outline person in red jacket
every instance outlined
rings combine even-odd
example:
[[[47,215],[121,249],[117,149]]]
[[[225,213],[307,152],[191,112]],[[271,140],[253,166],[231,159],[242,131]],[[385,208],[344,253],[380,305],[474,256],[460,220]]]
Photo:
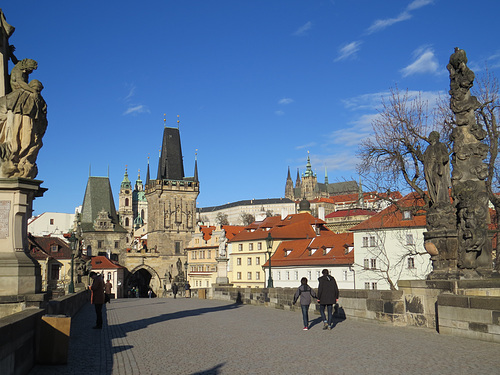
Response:
[[[328,329],[332,329],[333,319],[332,321],[333,306],[337,301],[339,297],[339,290],[336,281],[334,277],[330,275],[327,269],[323,269],[322,272],[323,276],[318,279],[319,283],[318,292],[318,301],[320,304],[320,311],[321,317],[324,323],[324,330]],[[328,317],[325,316],[325,306],[327,310]]]
[[[92,293],[91,294],[91,303],[94,304],[96,313],[96,324],[92,329],[102,329],[103,322],[102,315],[102,308],[105,301],[104,287],[104,283],[103,279],[101,275],[91,271],[90,276],[93,280],[92,284],[90,288]]]

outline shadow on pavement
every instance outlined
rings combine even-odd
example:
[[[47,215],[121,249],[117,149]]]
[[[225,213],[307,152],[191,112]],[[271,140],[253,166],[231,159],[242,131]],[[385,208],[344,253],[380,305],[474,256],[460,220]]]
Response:
[[[221,373],[220,369],[224,366],[225,363],[222,363],[218,365],[213,367],[213,368],[203,371],[197,372],[190,375],[216,375]]]

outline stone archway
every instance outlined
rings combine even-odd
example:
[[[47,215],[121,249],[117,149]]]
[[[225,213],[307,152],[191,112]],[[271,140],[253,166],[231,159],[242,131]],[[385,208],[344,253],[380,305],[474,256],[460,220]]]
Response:
[[[160,289],[161,283],[160,278],[156,271],[151,267],[147,265],[143,264],[134,268],[128,275],[125,281],[126,290],[128,296],[128,291],[134,288],[138,291],[139,297],[143,298],[148,297],[148,290],[151,289],[156,296]],[[133,294],[131,297],[135,297]]]

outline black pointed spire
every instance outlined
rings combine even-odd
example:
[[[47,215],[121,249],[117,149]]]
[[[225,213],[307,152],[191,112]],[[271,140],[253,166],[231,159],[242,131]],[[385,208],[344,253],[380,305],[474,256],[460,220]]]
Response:
[[[146,181],[146,185],[149,185],[150,181],[150,172],[149,159],[149,155],[148,158],[147,168]]]
[[[195,159],[194,176],[194,181],[198,182],[198,175],[197,158],[197,151],[195,154]]]
[[[288,165],[288,171],[287,180],[291,180],[290,168]]]
[[[163,139],[158,168],[158,173],[157,180],[183,180],[184,176],[184,172],[181,146],[179,129],[174,128],[164,127]]]

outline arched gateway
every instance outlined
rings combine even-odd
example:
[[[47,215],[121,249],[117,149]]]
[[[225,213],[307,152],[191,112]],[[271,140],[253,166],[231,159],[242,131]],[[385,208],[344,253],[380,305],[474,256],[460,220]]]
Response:
[[[148,290],[152,289],[153,293],[157,293],[161,286],[161,281],[159,276],[157,272],[151,267],[145,264],[143,264],[133,268],[125,279],[126,293],[127,296],[136,297],[128,293],[134,288],[138,290],[139,294],[139,297],[148,297]]]

